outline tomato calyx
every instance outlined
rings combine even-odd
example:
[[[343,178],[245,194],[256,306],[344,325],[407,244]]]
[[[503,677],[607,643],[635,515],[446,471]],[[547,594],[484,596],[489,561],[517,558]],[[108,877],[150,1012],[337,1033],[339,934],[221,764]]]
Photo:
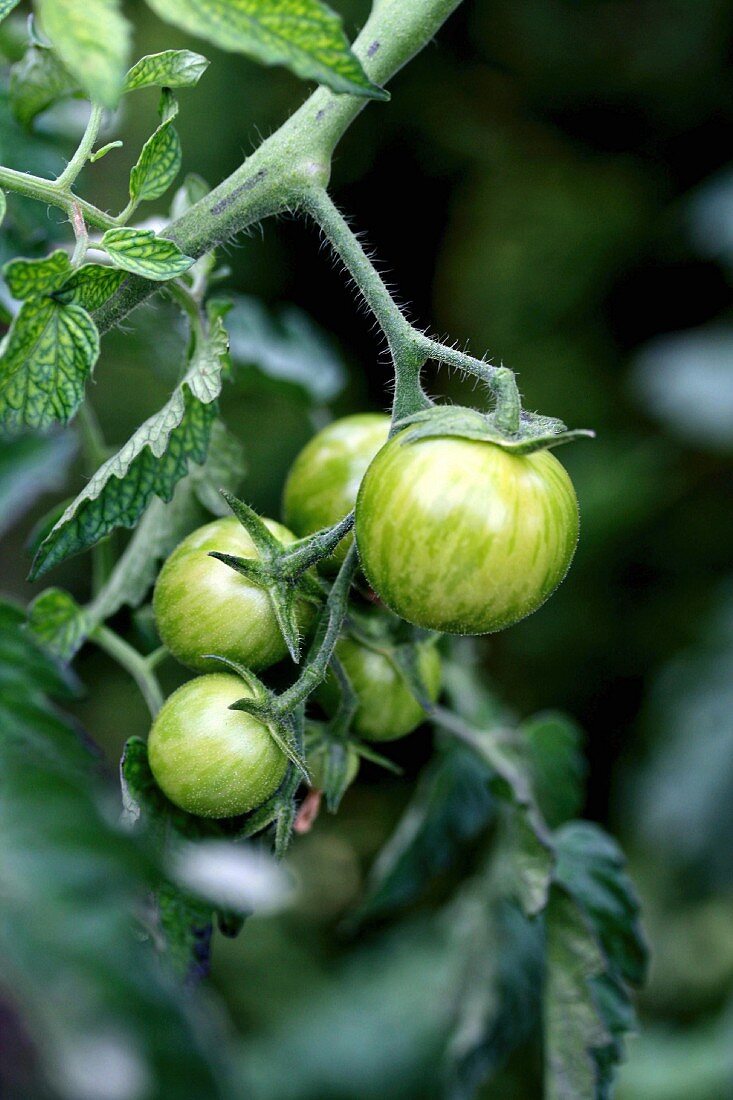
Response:
[[[594,438],[595,432],[585,429],[568,429],[561,420],[521,410],[517,429],[513,432],[503,425],[498,407],[488,414],[463,406],[435,406],[403,418],[394,425],[395,430],[404,432],[401,443],[410,444],[429,438],[454,437],[493,443],[512,453],[525,454],[555,447],[580,438]]]
[[[322,602],[323,590],[318,580],[307,571],[321,559],[327,557],[352,528],[355,516],[351,513],[336,525],[285,546],[274,536],[257,513],[245,503],[226,491],[221,489],[221,494],[238,520],[249,534],[259,555],[256,559],[213,551],[209,555],[227,565],[267,592],[280,629],[292,659],[296,664],[300,662],[301,640],[298,619],[298,603],[303,600],[318,603]]]

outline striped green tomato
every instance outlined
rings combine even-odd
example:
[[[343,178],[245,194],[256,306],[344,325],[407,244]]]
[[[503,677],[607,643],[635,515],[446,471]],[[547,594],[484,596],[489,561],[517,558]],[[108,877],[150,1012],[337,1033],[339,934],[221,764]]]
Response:
[[[187,682],[167,699],[154,721],[148,740],[149,765],[156,781],[168,798],[183,810],[199,816],[218,818],[235,816],[249,811],[266,801],[277,789],[285,775],[288,760],[272,738],[266,724],[242,711],[228,709],[234,701],[251,695],[251,689],[238,677],[224,672],[197,677]]]
[[[204,654],[217,654],[255,670],[263,669],[286,657],[287,648],[267,592],[222,562],[208,555],[211,550],[248,558],[258,557],[250,536],[234,516],[213,521],[192,532],[173,552],[164,564],[155,587],[153,605],[159,634],[163,642],[180,662],[196,671],[212,671],[222,668],[217,662],[204,660]],[[285,545],[295,540],[289,529],[271,520],[264,520],[267,527]],[[300,616],[302,628],[309,624],[313,616],[310,605],[303,603]]]
[[[381,449],[362,480],[356,507],[356,537],[362,569],[370,583],[387,606],[407,621],[429,629],[458,634],[480,634],[500,630],[524,618],[540,607],[565,576],[573,556],[578,536],[578,506],[571,480],[562,465],[547,449],[527,455],[513,454],[492,443],[449,436],[406,443],[402,432]]]
[[[424,720],[425,712],[413,695],[399,670],[385,653],[372,649],[349,637],[344,637],[336,644],[335,653],[347,674],[359,704],[352,721],[352,731],[365,739],[377,741],[391,741],[409,734]],[[418,670],[430,699],[435,702],[439,693],[441,681],[441,660],[433,641],[418,644],[417,661]],[[340,693],[334,676],[331,672],[323,685],[319,688],[316,697],[328,714],[334,714],[339,703]]]
[[[382,414],[366,413],[349,416],[333,422],[313,437],[296,458],[289,474],[284,491],[283,512],[286,523],[300,538],[334,525],[346,516],[354,507],[360,482],[370,462],[389,437],[390,418]],[[354,538],[350,533],[338,546],[326,564],[331,567],[342,563]]]

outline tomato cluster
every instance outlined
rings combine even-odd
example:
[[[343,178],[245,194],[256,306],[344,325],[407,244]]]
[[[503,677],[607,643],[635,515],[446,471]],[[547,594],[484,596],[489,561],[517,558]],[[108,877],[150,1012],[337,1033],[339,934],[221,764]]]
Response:
[[[265,519],[267,528],[283,546],[333,525],[355,509],[355,536],[361,570],[382,610],[355,609],[357,625],[371,616],[443,633],[480,634],[505,628],[535,611],[561,582],[571,562],[578,535],[578,507],[572,484],[562,464],[546,449],[522,456],[487,440],[451,435],[413,439],[406,430],[389,438],[389,417],[366,413],[336,421],[317,434],[295,460],[285,485],[283,509],[287,527]],[[231,705],[251,695],[251,689],[211,654],[261,672],[286,657],[287,649],[268,589],[209,554],[213,551],[253,560],[259,556],[253,540],[235,516],[206,524],[184,539],[162,567],[152,601],[161,639],[177,659],[202,674],[169,697],[155,721],[149,739],[149,764],[162,790],[178,807],[200,816],[225,817],[248,812],[276,793],[289,764],[266,721]],[[370,632],[349,626],[349,617],[334,650],[340,677],[331,670],[311,699],[331,721],[341,714],[345,681],[352,696],[348,740],[341,744],[346,786],[357,775],[360,739],[385,743],[414,731],[425,718],[424,702],[437,700],[442,677],[437,635],[416,634],[409,644],[417,681],[408,676],[398,654],[405,651],[378,622]],[[314,787],[325,782],[328,742],[321,741],[308,760]],[[320,564],[327,575],[342,564],[353,536],[349,535]],[[313,605],[302,598],[297,606],[298,626],[306,636],[316,619]]]

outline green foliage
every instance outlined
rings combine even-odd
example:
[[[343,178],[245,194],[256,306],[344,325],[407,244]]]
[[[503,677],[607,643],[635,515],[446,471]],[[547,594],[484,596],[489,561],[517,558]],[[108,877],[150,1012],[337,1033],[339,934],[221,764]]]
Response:
[[[3,19],[16,7],[20,0],[0,0],[0,19]]]
[[[616,844],[595,825],[575,821],[563,827],[556,836],[557,866],[546,917],[547,937],[547,967],[544,996],[546,1056],[546,1089],[549,1100],[605,1100],[609,1097],[614,1068],[622,1056],[624,1035],[635,1025],[628,985],[642,983],[646,964],[646,949],[638,922],[639,905],[623,868],[624,861]]]
[[[446,739],[420,778],[414,793],[393,833],[372,867],[366,895],[359,909],[358,918],[366,919],[391,913],[420,898],[438,875],[449,870],[468,843],[487,827],[497,808],[489,789],[490,772],[471,751],[457,743]]]
[[[196,85],[210,63],[201,55],[188,50],[167,50],[159,53],[144,56],[129,70],[125,78],[123,91],[128,92],[141,88],[152,86],[164,88],[190,87]]]
[[[337,92],[379,99],[388,99],[387,94],[370,82],[356,57],[350,50],[338,16],[320,0],[271,0],[266,4],[258,0],[148,0],[151,8],[162,18],[191,33],[209,40],[221,48],[244,53],[266,64],[284,64],[301,77],[326,84]]]
[[[66,591],[56,588],[49,588],[35,598],[28,609],[28,628],[40,646],[65,663],[70,662],[87,637],[89,626],[85,612]]]
[[[37,8],[43,30],[48,36],[63,63],[91,100],[109,108],[116,106],[121,90],[129,52],[130,29],[126,19],[122,15],[118,0],[59,0],[36,0]]]
[[[109,230],[104,234],[101,244],[115,266],[154,281],[166,281],[179,276],[186,272],[196,260],[184,255],[174,242],[158,236],[151,230],[141,230],[118,228]],[[155,189],[156,181],[160,182],[155,165],[148,160],[146,167],[140,168],[139,181],[142,186],[146,186],[146,172],[150,173],[150,186]],[[131,193],[133,186],[133,181],[131,176]]]
[[[102,265],[89,263],[74,270],[55,292],[54,297],[58,302],[77,305],[88,311],[95,311],[118,289],[126,277],[126,273],[122,270]]]
[[[16,259],[10,262],[3,268],[4,278],[13,297],[22,300],[41,295],[50,294],[61,286],[71,271],[69,254],[62,250],[57,250],[45,258],[37,260]]]
[[[568,820],[578,815],[582,808],[584,797],[584,784],[587,767],[581,750],[582,732],[576,724],[566,716],[558,713],[541,713],[522,724],[522,733],[528,744],[529,762],[535,796],[542,815],[551,828],[556,828]]]
[[[137,162],[131,170],[129,190],[131,202],[136,205],[142,201],[150,201],[164,194],[180,171],[181,161],[181,147],[179,137],[173,125],[178,109],[175,100],[164,94],[161,104],[161,123],[144,145]]]
[[[38,577],[63,559],[92,545],[115,528],[134,526],[154,495],[169,501],[176,484],[187,472],[190,462],[202,463],[206,457],[227,355],[227,337],[220,318],[215,318],[207,336],[199,344],[186,374],[165,406],[142,425],[120,451],[104,463],[66,511],[40,547],[33,564],[33,575]]]
[[[127,1088],[148,1089],[153,1080],[170,1098],[219,1094],[224,1046],[195,1000],[184,999],[135,930],[134,916],[158,874],[152,854],[114,822],[107,783],[101,780],[96,760],[46,696],[69,698],[70,684],[23,630],[23,615],[4,603],[0,607],[0,767],[3,776],[0,816],[4,840],[0,860],[3,919],[0,923],[0,953],[4,977],[12,986],[21,1020],[55,1096],[72,1100],[88,1094],[90,1066],[98,1061],[122,1075]],[[78,974],[83,949],[84,976],[69,997],[68,975]]]
[[[25,428],[46,429],[55,421],[67,422],[74,414],[83,398],[85,383],[99,355],[99,336],[95,325],[88,313],[78,305],[65,305],[47,297],[34,297],[24,303],[15,319],[4,344],[0,365],[0,426],[7,431],[17,431]]]
[[[66,69],[52,50],[31,44],[21,60],[11,67],[9,86],[9,97],[12,110],[19,122],[28,127],[37,116],[61,100],[76,94],[79,89],[78,83]]]

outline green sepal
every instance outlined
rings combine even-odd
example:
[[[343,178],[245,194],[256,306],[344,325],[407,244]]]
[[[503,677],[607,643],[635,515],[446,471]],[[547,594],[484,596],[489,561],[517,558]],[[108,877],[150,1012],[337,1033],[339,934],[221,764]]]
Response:
[[[511,433],[501,428],[497,422],[495,412],[485,414],[473,409],[459,406],[436,406],[420,411],[397,422],[394,427],[403,433],[401,443],[410,444],[429,438],[456,437],[493,443],[512,453],[525,454],[554,447],[581,438],[593,438],[595,433],[591,430],[579,429],[569,430],[561,420],[521,411],[518,431]]]
[[[266,725],[272,738],[280,749],[302,774],[305,779],[309,781],[307,766],[298,748],[292,716],[278,707],[276,698],[253,672],[239,663],[215,654],[206,654],[205,658],[219,661],[242,679],[252,692],[252,696],[236,700],[228,709],[241,711],[250,714]]]

